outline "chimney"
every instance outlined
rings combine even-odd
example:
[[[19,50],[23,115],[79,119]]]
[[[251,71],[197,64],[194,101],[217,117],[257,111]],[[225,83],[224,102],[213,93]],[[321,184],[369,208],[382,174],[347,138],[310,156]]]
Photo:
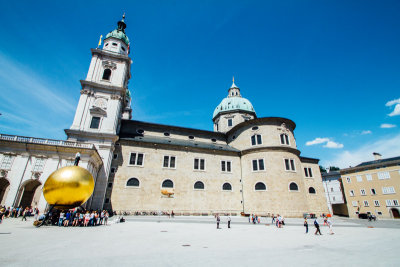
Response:
[[[376,152],[373,152],[374,159],[377,160],[381,160],[382,159],[382,155]]]

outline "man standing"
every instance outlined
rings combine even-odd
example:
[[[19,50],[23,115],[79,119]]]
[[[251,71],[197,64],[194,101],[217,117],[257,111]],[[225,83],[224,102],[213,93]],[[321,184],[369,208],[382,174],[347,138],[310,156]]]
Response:
[[[316,228],[315,234],[316,236],[318,232],[321,236],[322,235],[320,231],[320,227],[318,222],[317,219],[318,218],[315,218],[314,223],[315,228]]]
[[[228,228],[230,228],[231,219],[229,215],[228,218]]]
[[[74,166],[78,166],[80,159],[81,156],[79,152],[77,152],[75,156],[75,159]]]
[[[216,217],[217,223],[217,229],[220,229],[219,225],[220,221],[220,217],[217,213],[217,219]]]

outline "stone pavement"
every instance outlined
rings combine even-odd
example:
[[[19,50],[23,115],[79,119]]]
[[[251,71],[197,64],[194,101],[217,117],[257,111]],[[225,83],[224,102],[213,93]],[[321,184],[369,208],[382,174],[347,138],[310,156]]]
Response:
[[[400,232],[397,221],[383,221],[379,227],[368,228],[364,221],[334,218],[334,235],[326,235],[327,227],[321,227],[322,236],[315,236],[311,219],[309,234],[305,234],[301,219],[287,219],[287,226],[281,229],[271,225],[266,226],[266,221],[258,225],[253,225],[246,222],[246,218],[232,217],[232,229],[226,229],[226,217],[222,217],[221,229],[217,230],[213,217],[178,217],[171,219],[155,216],[141,217],[132,216],[126,218],[127,222],[108,226],[69,228],[50,226],[35,228],[32,224],[32,217],[26,223],[18,219],[7,219],[0,226],[0,266],[129,266],[258,266],[276,265],[281,266],[308,266],[312,265],[327,266],[359,266],[398,266],[400,243],[399,244]]]

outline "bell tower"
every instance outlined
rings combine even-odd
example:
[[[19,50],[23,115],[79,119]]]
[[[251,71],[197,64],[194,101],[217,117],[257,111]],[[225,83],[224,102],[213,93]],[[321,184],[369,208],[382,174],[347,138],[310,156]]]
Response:
[[[68,140],[92,143],[95,145],[103,161],[103,165],[99,173],[95,182],[95,187],[92,199],[87,203],[91,209],[103,209],[104,197],[115,143],[118,139],[119,128],[121,119],[131,119],[130,94],[128,87],[128,83],[131,76],[130,68],[132,62],[129,56],[130,43],[128,38],[125,33],[126,24],[124,23],[125,15],[119,23],[116,29],[107,34],[102,48],[91,49],[92,57],[86,79],[80,81],[82,89],[80,97],[73,122],[70,128],[65,130]]]

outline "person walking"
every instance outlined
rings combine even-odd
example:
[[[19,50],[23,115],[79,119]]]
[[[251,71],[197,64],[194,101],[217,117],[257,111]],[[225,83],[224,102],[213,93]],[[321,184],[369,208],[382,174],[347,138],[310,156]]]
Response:
[[[333,235],[334,233],[332,227],[332,222],[328,217],[327,222],[327,224],[329,228],[328,233],[328,234]]]
[[[230,226],[231,220],[230,216],[228,216],[228,228],[232,228]]]
[[[323,234],[320,232],[320,228],[317,218],[315,218],[314,223],[315,228],[316,228],[315,234],[316,236],[318,232],[321,236]]]
[[[272,221],[271,223],[272,225],[275,221],[275,215],[273,213],[271,217],[272,217]]]
[[[217,225],[217,229],[220,229],[219,225],[220,223],[220,217],[217,213],[217,217],[216,215],[217,219],[216,217]]]
[[[308,231],[308,224],[306,216],[304,219],[304,227],[306,228],[306,232],[305,232],[307,235]]]
[[[24,220],[27,221],[26,217],[28,214],[28,212],[29,210],[27,206],[24,211],[23,209],[23,213],[21,214],[23,214],[22,221]]]

